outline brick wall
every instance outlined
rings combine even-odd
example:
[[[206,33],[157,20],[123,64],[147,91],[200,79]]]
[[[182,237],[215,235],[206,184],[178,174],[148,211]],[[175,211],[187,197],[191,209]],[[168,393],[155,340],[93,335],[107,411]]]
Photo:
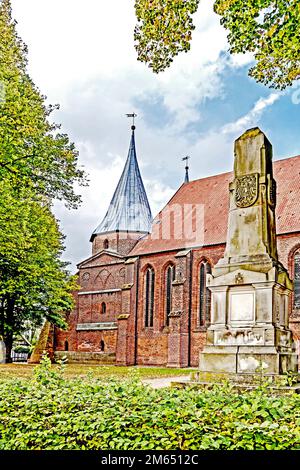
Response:
[[[93,255],[98,253],[105,249],[111,250],[115,251],[124,256],[128,254],[133,248],[136,244],[139,238],[145,234],[137,232],[112,232],[114,233],[102,234],[96,235],[93,240],[92,245],[92,253]]]
[[[166,324],[165,303],[165,277],[166,269],[171,263],[176,264],[176,252],[168,254],[159,254],[142,257],[140,261],[139,276],[139,291],[138,314],[138,323],[137,327],[138,333],[137,362],[143,365],[156,365],[160,364],[165,365],[168,363],[168,347],[167,349],[169,328]],[[155,271],[154,313],[153,327],[145,327],[145,318],[144,314],[145,306],[145,272],[150,265]]]
[[[67,345],[69,351],[88,352],[101,352],[104,343],[104,352],[109,353],[116,353],[117,330],[95,330],[77,331],[77,324],[94,323],[117,322],[117,318],[120,314],[122,309],[121,302],[122,287],[125,281],[125,271],[124,258],[117,256],[113,256],[105,253],[88,260],[80,265],[79,270],[78,281],[80,285],[79,291],[74,294],[76,305],[74,310],[69,314],[68,319],[69,328],[66,332],[55,328],[55,351],[64,351]]]
[[[102,339],[108,353],[116,353],[116,363],[120,365],[130,365],[136,362],[141,365],[198,366],[199,354],[206,342],[206,325],[199,325],[199,303],[200,265],[204,259],[214,266],[224,253],[225,244],[180,253],[176,251],[142,256],[127,261],[123,258],[113,257],[106,254],[94,259],[87,264],[81,265],[79,275],[81,290],[75,295],[76,307],[69,317],[70,329],[66,332],[56,330],[55,341],[56,350],[64,351],[66,341],[68,341],[70,351],[99,352]],[[300,233],[278,236],[278,247],[279,259],[289,270],[291,277],[293,277],[293,253],[300,245]],[[145,271],[150,266],[155,270],[154,317],[153,327],[145,327]],[[176,277],[173,288],[172,310],[168,326],[166,320],[166,269],[171,263],[176,267]],[[76,331],[77,323],[117,322],[119,329],[110,331]],[[291,298],[291,327],[300,345],[300,312],[293,309]],[[79,295],[83,292],[95,291],[105,289],[120,289],[116,292]],[[101,306],[104,301],[106,305],[106,312],[101,314]]]
[[[200,266],[203,261],[207,261],[213,267],[224,254],[225,244],[224,245],[220,245],[208,247],[197,250],[195,250],[193,254],[192,291],[192,302],[191,309],[192,313],[191,318],[191,351],[190,366],[198,366],[199,360],[199,353],[203,348],[206,342],[206,330],[208,325],[200,326],[200,312],[199,314],[200,306]]]
[[[288,268],[291,278],[294,279],[294,256],[296,252],[299,252],[300,248],[300,234],[287,234],[289,235],[279,236],[278,239],[278,251],[280,259],[284,266]],[[294,308],[294,295],[292,294],[290,301],[290,327],[292,331],[296,346],[299,357],[299,367],[300,365],[300,310]]]

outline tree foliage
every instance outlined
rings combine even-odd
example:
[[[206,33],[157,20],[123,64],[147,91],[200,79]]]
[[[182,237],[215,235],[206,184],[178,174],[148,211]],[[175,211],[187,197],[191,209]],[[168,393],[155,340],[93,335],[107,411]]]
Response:
[[[27,48],[17,34],[16,29],[16,24],[12,19],[10,0],[3,0],[0,4],[0,83],[2,91],[2,97],[0,103],[0,178],[8,178],[17,176],[20,185],[32,184],[37,193],[62,200],[69,206],[76,208],[81,199],[74,191],[74,183],[84,184],[84,172],[77,167],[78,160],[78,154],[73,143],[70,142],[67,135],[58,132],[60,125],[50,122],[49,118],[51,114],[58,106],[46,106],[44,97],[33,83],[26,71],[27,63]]]
[[[228,39],[231,53],[253,53],[256,62],[255,66],[250,69],[249,74],[259,82],[272,87],[283,89],[300,78],[300,11],[299,0],[215,0],[212,4],[216,13],[221,16],[220,22],[228,31]],[[138,59],[146,63],[156,72],[164,71],[180,51],[189,51],[193,25],[192,15],[197,9],[200,0],[136,0],[135,6],[138,23],[135,32],[136,47],[138,54]]]
[[[256,60],[256,65],[250,69],[250,76],[254,77],[257,81],[273,87],[282,89],[293,84],[294,81],[300,78],[300,7],[299,0],[225,0],[216,0],[215,5],[215,11],[222,16],[221,23],[229,32],[228,38],[231,53],[238,53],[253,52]]]
[[[35,372],[35,380],[24,380],[0,379],[0,450],[195,450],[269,450],[300,449],[300,396],[295,393],[283,396],[276,396],[263,385],[259,388],[241,393],[229,385],[217,385],[199,390],[187,389],[177,390],[173,388],[155,389],[144,385],[136,378],[121,380],[113,378],[103,381],[82,377],[74,380],[65,380],[62,363],[56,371],[45,357]],[[161,464],[175,463],[167,452],[161,455]]]
[[[135,35],[136,47],[138,54],[138,59],[149,64],[153,71],[157,73],[166,69],[171,63],[176,55],[181,52],[187,52],[190,48],[190,43],[194,26],[191,15],[196,12],[200,0],[136,0],[135,6],[138,23],[135,29]]]
[[[50,115],[58,106],[45,106],[45,100],[27,73],[27,48],[17,34],[16,25],[12,18],[11,5],[10,0],[1,0],[0,5],[0,335],[4,340],[6,347],[7,361],[9,361],[14,336],[25,329],[39,325],[46,319],[59,326],[64,327],[63,313],[73,307],[71,292],[75,287],[74,278],[70,277],[66,270],[66,265],[59,259],[63,249],[63,237],[60,232],[57,222],[51,212],[51,203],[54,198],[64,201],[67,206],[76,208],[80,201],[80,196],[74,192],[74,184],[85,184],[84,172],[78,166],[78,153],[66,134],[58,132],[60,126],[50,121]]]
[[[40,326],[45,318],[60,327],[66,327],[62,314],[73,307],[73,299],[71,292],[76,289],[75,278],[70,276],[66,270],[66,265],[59,259],[63,249],[63,237],[60,233],[57,223],[50,210],[49,205],[28,188],[13,187],[13,181],[1,180],[0,185],[0,245],[1,249],[0,264],[0,334],[4,339],[7,351],[7,362],[9,359],[14,335],[34,326]]]

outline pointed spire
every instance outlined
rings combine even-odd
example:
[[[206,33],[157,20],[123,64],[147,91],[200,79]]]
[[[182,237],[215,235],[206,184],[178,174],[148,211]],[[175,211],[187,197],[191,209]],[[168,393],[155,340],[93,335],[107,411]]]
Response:
[[[92,234],[91,241],[98,234],[108,232],[122,231],[141,232],[150,232],[152,221],[152,216],[150,207],[140,172],[136,154],[135,139],[135,125],[131,126],[132,131],[128,156],[121,176],[107,212],[101,223]]]
[[[191,158],[188,156],[185,157],[181,159],[186,162],[185,171],[185,175],[184,184],[189,183],[189,169],[188,160]]]
[[[189,183],[189,171],[188,173],[189,168],[187,167],[186,166],[186,170],[184,183]]]

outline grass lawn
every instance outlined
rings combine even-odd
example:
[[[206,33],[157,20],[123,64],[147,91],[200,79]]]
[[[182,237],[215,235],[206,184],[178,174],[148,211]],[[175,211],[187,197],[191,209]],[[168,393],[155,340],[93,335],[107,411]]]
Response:
[[[155,378],[186,375],[188,375],[195,369],[175,369],[156,367],[141,367],[137,366],[127,367],[94,365],[84,364],[67,364],[65,372],[65,376],[71,378],[82,376],[87,376],[88,373],[92,373],[95,378],[121,377],[128,378],[135,371],[141,379]],[[31,378],[33,375],[33,371],[36,366],[29,364],[0,364],[0,379],[19,378]]]

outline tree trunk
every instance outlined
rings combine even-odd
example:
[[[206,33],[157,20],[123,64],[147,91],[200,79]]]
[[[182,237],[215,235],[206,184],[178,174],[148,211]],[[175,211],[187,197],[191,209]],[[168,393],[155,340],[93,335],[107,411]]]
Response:
[[[11,363],[12,361],[11,354],[13,345],[14,329],[14,310],[15,302],[14,298],[8,297],[7,301],[6,314],[6,326],[5,324],[3,339],[5,344],[6,350],[6,363]]]
[[[6,363],[11,363],[12,361],[11,354],[13,343],[13,335],[11,335],[9,334],[8,336],[4,337],[4,342],[6,350]]]

